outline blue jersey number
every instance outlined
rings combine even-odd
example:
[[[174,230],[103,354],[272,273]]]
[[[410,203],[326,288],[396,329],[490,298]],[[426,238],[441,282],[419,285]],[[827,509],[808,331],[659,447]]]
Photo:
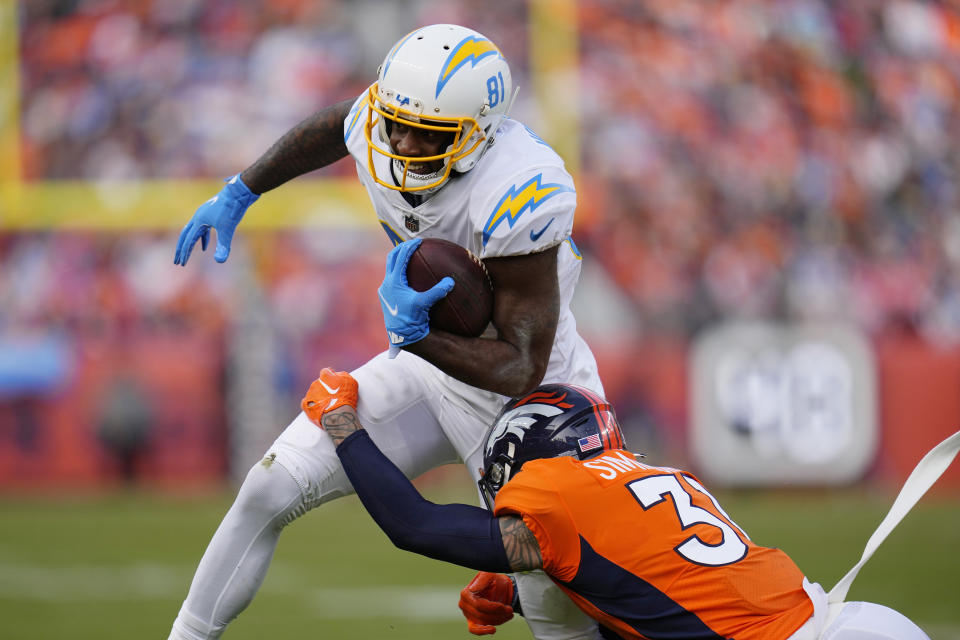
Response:
[[[504,98],[504,81],[501,71],[496,76],[492,76],[487,80],[488,98],[489,106],[492,108],[497,106]]]

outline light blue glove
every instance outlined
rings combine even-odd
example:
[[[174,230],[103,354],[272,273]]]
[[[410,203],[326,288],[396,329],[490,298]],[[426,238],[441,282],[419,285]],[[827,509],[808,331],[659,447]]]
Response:
[[[200,240],[203,252],[207,249],[211,227],[217,231],[217,245],[214,259],[219,263],[225,262],[229,256],[232,239],[236,227],[249,207],[260,197],[248,188],[238,174],[226,180],[227,183],[217,195],[201,205],[181,232],[175,254],[174,263],[185,266],[197,241]]]
[[[395,356],[399,348],[419,341],[429,334],[429,309],[438,301],[447,295],[454,285],[454,280],[448,275],[427,291],[419,292],[409,287],[406,272],[410,258],[422,241],[418,238],[396,245],[387,256],[385,277],[378,291],[380,301],[390,345],[391,358]]]

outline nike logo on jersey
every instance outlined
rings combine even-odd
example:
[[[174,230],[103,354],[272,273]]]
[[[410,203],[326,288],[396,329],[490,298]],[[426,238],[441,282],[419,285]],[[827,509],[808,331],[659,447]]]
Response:
[[[331,394],[335,394],[340,390],[340,386],[336,387],[337,388],[332,388],[329,386],[321,379],[322,380],[319,380],[321,384],[327,392]]]
[[[555,218],[551,218],[546,225],[537,232],[531,230],[529,236],[531,241],[534,242],[538,241],[543,234],[552,223]]]
[[[384,298],[382,292],[378,291],[378,295],[380,299],[384,306],[390,314],[392,316],[397,316],[399,311],[398,306],[394,306],[390,305],[388,301]]]
[[[331,399],[327,405],[324,410],[324,412],[330,410],[337,401],[337,398],[331,398]],[[324,386],[326,387],[325,383]]]

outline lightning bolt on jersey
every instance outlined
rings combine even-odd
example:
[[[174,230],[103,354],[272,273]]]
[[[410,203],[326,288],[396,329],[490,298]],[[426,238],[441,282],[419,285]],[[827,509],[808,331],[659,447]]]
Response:
[[[586,461],[565,457],[530,461],[496,496],[495,515],[519,514],[540,543],[545,571],[585,612],[624,638],[656,639],[661,638],[761,640],[785,640],[809,619],[815,607],[803,587],[804,575],[782,550],[754,545],[694,476],[678,470],[644,465],[626,450],[613,450]]]
[[[569,306],[580,273],[581,256],[571,237],[577,200],[574,184],[561,159],[546,143],[517,121],[506,118],[498,130],[495,141],[473,169],[463,174],[453,173],[445,186],[416,206],[409,204],[400,193],[376,184],[369,172],[367,144],[363,131],[367,108],[364,92],[354,104],[344,123],[345,142],[356,163],[358,176],[368,193],[380,225],[394,245],[413,238],[442,238],[463,246],[482,259],[535,253],[560,244],[558,252],[558,279],[561,296],[561,310],[553,349],[544,381],[582,384],[602,393],[592,353],[579,335]],[[379,176],[390,176],[389,159],[379,154],[372,154]],[[385,150],[389,150],[373,131],[372,137]]]

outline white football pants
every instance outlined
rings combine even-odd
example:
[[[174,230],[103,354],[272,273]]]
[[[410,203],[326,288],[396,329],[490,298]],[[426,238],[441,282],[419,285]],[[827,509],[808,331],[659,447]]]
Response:
[[[929,636],[904,615],[886,606],[868,602],[843,602],[828,604],[827,595],[819,584],[811,583],[804,579],[804,588],[814,603],[814,614],[809,621],[788,638],[788,640],[929,640]]]
[[[264,580],[283,527],[310,509],[353,491],[341,466],[330,437],[301,413],[280,435],[261,460],[248,473],[233,504],[213,536],[199,564],[187,596],[171,629],[170,640],[200,640],[220,637],[228,624],[249,605]],[[470,387],[444,375],[417,356],[402,352],[391,361],[384,352],[353,372],[361,390],[357,413],[376,444],[410,479],[440,465],[462,460],[475,480],[482,464],[481,441],[507,398]],[[541,572],[518,576],[520,598],[527,622],[537,640],[595,640],[598,636],[597,623],[586,615]],[[580,380],[565,380],[603,393],[595,370],[583,373]],[[318,580],[323,580],[322,567],[318,567]]]

